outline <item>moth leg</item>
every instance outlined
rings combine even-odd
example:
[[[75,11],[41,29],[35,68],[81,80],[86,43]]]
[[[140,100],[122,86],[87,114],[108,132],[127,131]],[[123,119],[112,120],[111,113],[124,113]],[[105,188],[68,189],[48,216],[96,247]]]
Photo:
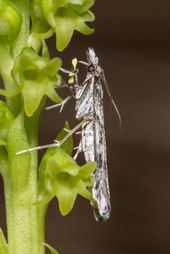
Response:
[[[83,133],[80,131],[75,133],[77,135],[79,135]]]
[[[78,150],[79,146],[75,147],[74,146],[73,150]]]
[[[51,144],[44,145],[30,148],[28,149],[17,152],[16,155],[19,155],[24,154],[29,152],[38,151],[36,150],[41,150],[53,147],[59,147],[61,145],[59,141],[56,140],[55,143]]]
[[[67,97],[60,103],[56,104],[55,104],[51,106],[46,107],[45,109],[48,110],[58,107],[60,107],[60,111],[61,113],[65,105],[72,97],[71,95]]]
[[[82,151],[82,142],[80,141],[79,145],[75,154],[73,158],[75,160],[76,160],[78,156]]]
[[[70,130],[66,128],[63,129],[68,133],[70,132]]]
[[[71,98],[75,98],[75,89],[79,87],[78,82],[78,78],[77,74],[74,73],[61,68],[62,70],[63,71],[69,74],[74,74],[75,82],[74,86],[72,86],[66,83],[64,83],[64,85],[58,88],[65,88],[65,87],[69,88],[70,92],[70,95],[65,98],[61,103],[55,104],[51,106],[46,107],[45,109],[48,110],[58,107],[60,107],[60,112],[59,110],[60,114],[62,112],[65,105]]]
[[[90,64],[84,61],[78,61],[78,63],[80,63],[86,66],[90,66],[88,65]]]
[[[92,79],[92,77],[90,76],[88,77],[83,81],[82,85],[85,85],[87,83],[88,85],[88,81]]]
[[[83,124],[87,122],[88,120],[89,122],[89,117],[88,117],[84,119],[71,130],[69,132],[63,139],[59,141],[57,140],[55,140],[55,143],[45,145],[41,146],[34,147],[20,151],[17,152],[16,155],[24,154],[25,153],[34,151],[41,150],[53,147],[59,147],[71,136],[75,133],[77,132],[77,130],[81,128]]]
[[[69,74],[73,74],[73,72],[65,69],[64,68],[60,68],[59,70],[64,73]]]
[[[62,80],[62,84],[60,86],[56,86],[57,89],[69,88],[68,82],[67,84],[64,80],[63,78]]]

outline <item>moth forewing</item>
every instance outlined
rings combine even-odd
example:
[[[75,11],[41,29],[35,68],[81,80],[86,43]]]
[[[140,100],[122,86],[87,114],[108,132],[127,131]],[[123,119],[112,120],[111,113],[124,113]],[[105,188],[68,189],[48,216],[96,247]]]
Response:
[[[95,183],[92,191],[97,204],[97,210],[95,211],[97,214],[97,218],[100,220],[105,220],[109,218],[110,216],[111,209],[110,198],[110,194],[108,180],[107,156],[106,140],[105,133],[104,119],[103,102],[103,92],[102,85],[100,81],[100,79],[95,79],[94,90],[94,102],[95,100],[94,108],[95,106],[93,124],[95,139],[94,137],[95,145],[95,160],[97,163],[97,167],[94,174]]]
[[[78,92],[77,96],[76,109],[77,113],[75,118],[79,119],[83,118],[87,115],[91,114],[91,121],[87,122],[82,125],[82,137],[81,141],[82,147],[86,161],[96,161],[97,165],[96,169],[93,175],[94,181],[94,185],[92,189],[93,201],[91,202],[96,220],[105,220],[109,218],[111,209],[110,198],[109,186],[108,181],[107,156],[106,142],[105,135],[104,121],[103,102],[103,91],[101,79],[101,73],[102,69],[98,64],[98,59],[95,54],[94,50],[90,48],[87,52],[87,59],[88,63],[87,70],[87,75],[85,81]],[[78,94],[81,94],[81,97],[78,97]]]

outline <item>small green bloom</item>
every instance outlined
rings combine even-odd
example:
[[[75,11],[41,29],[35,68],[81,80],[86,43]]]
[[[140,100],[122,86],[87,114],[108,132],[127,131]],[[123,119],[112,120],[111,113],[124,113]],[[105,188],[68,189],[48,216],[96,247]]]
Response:
[[[58,10],[55,16],[56,22],[55,30],[56,36],[56,42],[57,48],[60,52],[61,51],[66,47],[67,47],[72,37],[74,30],[76,30],[83,34],[87,35],[91,34],[94,30],[88,27],[85,23],[86,19],[85,16],[82,15],[82,16],[71,8],[67,8],[67,9],[62,8]]]
[[[55,90],[56,85],[60,85],[60,78],[57,72],[61,65],[61,60],[58,58],[53,58],[52,60],[48,59],[48,54],[45,49],[46,55],[40,56],[31,48],[24,48],[21,53],[16,60],[12,74],[17,86],[21,89],[21,92],[23,97],[25,113],[29,116],[32,116],[39,106],[42,99],[46,94],[53,102],[59,103],[61,100],[56,91]]]
[[[80,195],[88,200],[92,200],[92,195],[89,189],[93,186],[93,182],[92,175],[96,167],[96,162],[88,162],[83,166],[79,166],[75,160],[67,153],[69,147],[67,146],[61,148],[59,147],[49,149],[45,154],[42,160],[40,167],[40,177],[38,187],[39,192],[38,193],[38,202],[42,202],[44,203],[49,202],[52,198],[56,196],[58,200],[59,205],[59,209],[62,215],[67,215],[72,209],[74,205],[77,195]]]
[[[33,28],[32,26],[33,35],[37,38],[41,37],[42,38],[47,38],[51,35],[51,31],[56,34],[56,46],[59,51],[62,51],[69,43],[72,37],[74,30],[78,31],[83,34],[87,35],[92,33],[95,30],[90,28],[86,25],[86,22],[92,22],[94,19],[94,14],[88,10],[94,5],[94,0],[48,0],[50,1],[42,0],[35,0],[33,3],[33,13],[32,17],[33,21]]]

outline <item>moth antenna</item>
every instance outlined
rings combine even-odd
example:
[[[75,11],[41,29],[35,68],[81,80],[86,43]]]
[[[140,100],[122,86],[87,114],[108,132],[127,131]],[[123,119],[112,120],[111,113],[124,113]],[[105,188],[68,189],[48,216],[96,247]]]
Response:
[[[119,120],[120,127],[121,129],[122,123],[122,119],[120,113],[116,104],[112,96],[107,82],[105,76],[103,69],[102,72],[102,76],[103,82],[107,91],[109,98],[115,110]]]

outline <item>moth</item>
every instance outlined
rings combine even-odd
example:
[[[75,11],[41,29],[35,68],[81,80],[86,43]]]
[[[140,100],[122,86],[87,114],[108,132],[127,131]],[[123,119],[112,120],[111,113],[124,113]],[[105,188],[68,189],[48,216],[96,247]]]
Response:
[[[95,53],[94,49],[90,48],[86,51],[87,63],[81,62],[87,66],[87,73],[85,81],[77,88],[75,98],[76,96],[76,118],[79,120],[87,118],[87,121],[82,124],[81,139],[75,158],[82,150],[86,161],[96,161],[97,165],[96,169],[93,175],[94,181],[94,185],[92,189],[93,199],[91,204],[93,208],[94,214],[97,221],[107,220],[110,216],[111,209],[110,196],[108,177],[107,154],[106,140],[105,131],[104,120],[103,97],[103,85],[105,85],[108,92],[110,98],[119,117],[121,122],[121,118],[119,112],[112,98],[108,88],[103,69],[99,66],[99,60]],[[88,116],[90,118],[88,121]]]
[[[103,102],[102,73],[102,69],[98,64],[98,60],[93,49],[89,49],[86,54],[88,63],[87,68],[87,75],[85,80],[77,92],[75,96],[79,99],[76,102],[76,117],[78,120],[88,118],[90,115],[90,120],[82,124],[82,130],[81,139],[77,155],[81,150],[84,152],[85,160],[88,161],[96,161],[97,166],[93,175],[94,181],[94,185],[92,189],[93,201],[91,202],[96,220],[105,220],[109,218],[111,210],[110,195],[108,179],[107,156],[106,140],[105,135],[104,119]]]
[[[61,106],[60,112],[67,101],[74,97],[76,102],[75,110],[76,112],[76,118],[80,121],[78,125],[67,134],[64,139],[55,143],[28,149],[17,153],[18,154],[51,147],[59,146],[65,142],[68,137],[76,132],[81,128],[81,139],[74,158],[75,160],[79,154],[83,151],[86,162],[91,161],[96,161],[97,166],[93,175],[94,183],[92,190],[93,200],[91,203],[96,221],[105,221],[110,217],[111,209],[110,195],[108,179],[107,152],[104,120],[103,97],[103,85],[105,86],[109,96],[121,122],[121,117],[114,101],[111,96],[105,77],[103,69],[99,66],[99,60],[95,53],[94,49],[90,48],[86,51],[87,62],[79,61],[79,63],[86,65],[87,72],[85,80],[83,83],[79,84],[76,68],[76,60],[73,60],[73,73],[64,69],[60,70],[64,72],[68,73],[70,77],[69,81],[72,93],[64,100],[59,104],[48,107],[48,109]]]

